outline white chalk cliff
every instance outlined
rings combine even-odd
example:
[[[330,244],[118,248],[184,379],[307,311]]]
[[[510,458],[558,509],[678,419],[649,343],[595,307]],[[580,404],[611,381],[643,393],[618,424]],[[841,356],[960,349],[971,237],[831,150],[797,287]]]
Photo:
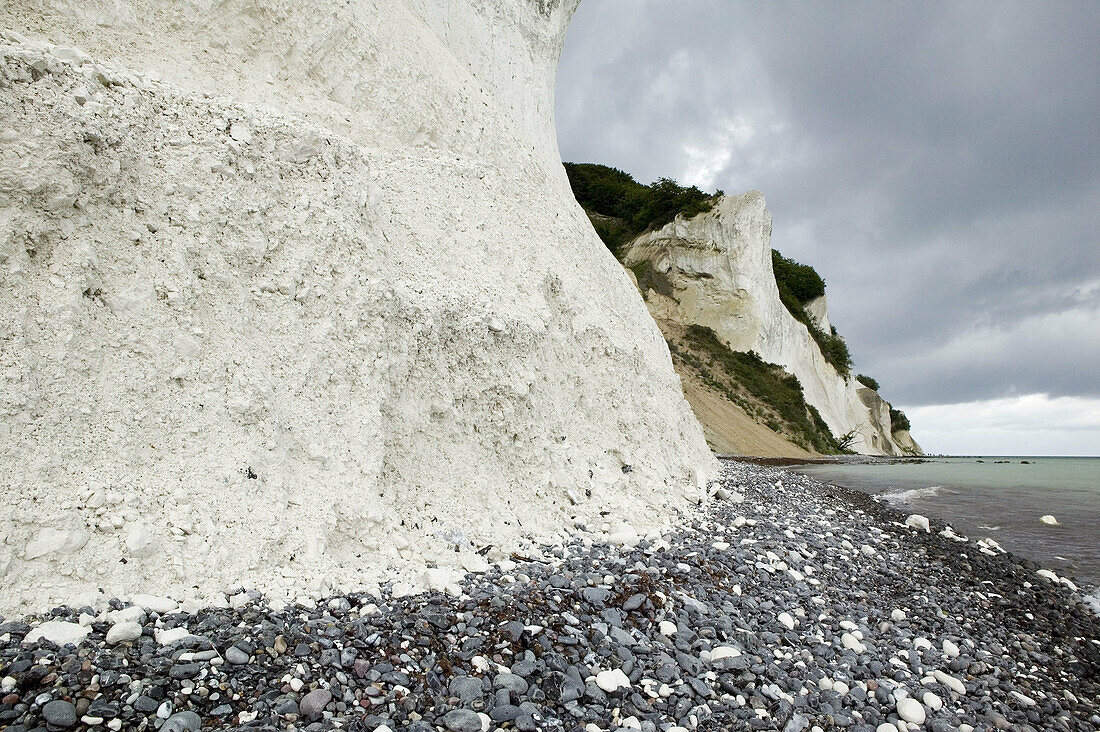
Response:
[[[0,613],[149,592],[202,597],[240,584],[291,597],[394,580],[407,588],[447,584],[456,572],[506,554],[528,537],[549,539],[580,524],[623,540],[660,527],[695,500],[717,466],[681,393],[665,343],[623,270],[601,244],[571,194],[557,152],[552,115],[556,61],[576,0],[226,0],[24,0],[0,5],[0,391]]]
[[[711,210],[687,220],[682,216],[658,230],[645,233],[623,248],[623,262],[627,267],[647,262],[661,285],[643,294],[653,316],[685,324],[709,326],[734,351],[755,351],[763,360],[781,365],[801,382],[806,402],[816,408],[836,438],[855,431],[851,449],[866,454],[903,454],[920,451],[910,438],[901,445],[891,433],[889,406],[876,392],[840,375],[825,359],[806,326],[795,319],[782,304],[772,269],[771,238],[772,219],[761,192],[753,191],[741,196],[721,196]],[[824,296],[810,303],[809,312],[825,330],[830,325]]]

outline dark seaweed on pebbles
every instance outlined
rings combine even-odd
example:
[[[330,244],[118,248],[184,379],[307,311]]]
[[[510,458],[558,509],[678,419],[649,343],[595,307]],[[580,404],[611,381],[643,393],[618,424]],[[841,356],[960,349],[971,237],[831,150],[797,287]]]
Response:
[[[629,548],[577,542],[465,580],[463,599],[440,594],[384,599],[355,595],[328,598],[312,609],[293,605],[274,611],[256,594],[243,608],[146,616],[138,639],[108,646],[106,623],[96,623],[80,647],[21,642],[39,618],[0,624],[0,726],[16,732],[33,729],[321,729],[478,732],[483,729],[558,730],[799,730],[1004,729],[1095,730],[1100,727],[1100,625],[1075,592],[1036,575],[1037,565],[948,538],[903,526],[904,516],[861,495],[771,468],[727,463],[721,495],[738,491],[746,498],[741,504],[718,499],[673,534]],[[153,630],[185,625],[191,634],[168,646],[157,645]],[[79,609],[57,607],[46,619],[75,620]]]

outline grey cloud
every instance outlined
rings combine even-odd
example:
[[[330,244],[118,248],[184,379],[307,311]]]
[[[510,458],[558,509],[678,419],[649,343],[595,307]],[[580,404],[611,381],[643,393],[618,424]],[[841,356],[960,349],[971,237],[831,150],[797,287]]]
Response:
[[[1013,324],[1094,306],[1076,294],[1100,279],[1100,59],[1100,13],[1093,5],[1065,3],[843,4],[832,3],[626,2],[588,0],[577,13],[559,73],[559,140],[564,159],[602,162],[623,168],[644,181],[663,175],[697,178],[732,193],[760,187],[775,215],[773,244],[787,254],[814,264],[827,280],[833,319],[851,344],[859,370],[875,373],[889,397],[919,405],[1040,391],[1071,395],[1100,393],[1098,323],[1084,334],[1053,329],[1038,342]],[[941,348],[962,332],[975,335],[949,354]]]

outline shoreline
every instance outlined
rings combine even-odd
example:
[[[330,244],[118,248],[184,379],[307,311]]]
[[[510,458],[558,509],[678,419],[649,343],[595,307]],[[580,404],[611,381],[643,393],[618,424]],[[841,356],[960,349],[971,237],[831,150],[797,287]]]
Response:
[[[382,730],[477,732],[483,729],[647,730],[755,728],[791,731],[838,726],[854,730],[959,729],[1017,725],[1022,729],[1095,729],[1100,723],[1100,621],[1066,588],[1037,575],[1034,563],[940,536],[941,522],[931,521],[932,533],[904,526],[904,514],[862,492],[825,484],[799,474],[727,461],[716,500],[663,538],[628,547],[577,541],[466,576],[463,598],[434,592],[410,597],[335,596],[312,608],[293,605],[274,611],[256,594],[243,593],[228,608],[186,613],[116,607],[114,616],[89,619],[87,638],[76,648],[21,642],[35,624],[9,621],[0,626],[0,722],[16,732],[40,725],[49,715],[88,728],[186,730],[229,727]],[[47,614],[56,622],[78,620],[76,609],[58,608]]]
[[[974,501],[926,500],[921,494],[926,490],[936,497],[941,491],[949,496],[958,493],[982,495],[981,491],[991,491],[998,483],[959,477],[957,486],[954,478],[917,472],[886,471],[885,478],[876,479],[862,470],[817,472],[812,466],[891,466],[933,463],[951,465],[952,460],[958,460],[960,466],[971,463],[1034,465],[1044,462],[1041,456],[928,456],[921,458],[882,456],[843,456],[839,459],[791,460],[784,458],[746,458],[743,462],[789,468],[801,473],[800,466],[807,466],[805,473],[814,479],[834,485],[841,485],[858,494],[863,494],[906,515],[919,512],[946,524],[954,524],[954,529],[972,538],[999,536],[1015,555],[1052,570],[1071,581],[1084,592],[1090,592],[1089,601],[1095,612],[1100,615],[1100,578],[1086,549],[1082,554],[1081,521],[1077,522],[1077,534],[1062,537],[1061,544],[1049,543],[1050,536],[1037,536],[1031,526],[1014,525],[1001,531],[1003,521],[1012,521],[1008,515],[1000,515],[996,521],[974,514]],[[1057,510],[1043,506],[1019,506],[1020,518],[1069,511],[1064,505]],[[917,493],[918,499],[912,502],[906,497]],[[991,528],[982,521],[1000,524]],[[1055,458],[1075,461],[1080,458]]]

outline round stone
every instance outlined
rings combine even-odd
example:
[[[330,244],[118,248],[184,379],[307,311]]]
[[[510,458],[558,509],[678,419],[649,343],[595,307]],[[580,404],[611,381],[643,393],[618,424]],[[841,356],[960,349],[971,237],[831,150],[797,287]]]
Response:
[[[311,719],[321,715],[324,709],[332,699],[332,693],[325,689],[317,689],[310,692],[303,697],[299,703],[300,713],[305,719]]]
[[[75,706],[71,702],[60,700],[56,700],[48,703],[43,707],[42,712],[44,719],[51,725],[62,727],[70,727],[76,724],[78,718]]]
[[[190,711],[183,711],[172,715],[165,721],[164,725],[160,728],[160,732],[198,732],[201,728],[201,719],[197,713]]]
[[[897,701],[897,710],[898,714],[904,721],[918,725],[923,724],[926,718],[926,713],[921,703],[914,699],[907,697]]]
[[[143,630],[141,625],[136,622],[125,621],[114,624],[108,631],[106,635],[106,641],[108,645],[116,645],[121,643],[134,641],[142,635]]]
[[[482,721],[480,716],[476,713],[472,711],[463,709],[453,709],[446,714],[443,718],[444,725],[452,732],[481,732],[482,728]]]
[[[924,705],[933,711],[937,711],[943,708],[943,701],[939,696],[931,692],[926,692],[922,698]]]

